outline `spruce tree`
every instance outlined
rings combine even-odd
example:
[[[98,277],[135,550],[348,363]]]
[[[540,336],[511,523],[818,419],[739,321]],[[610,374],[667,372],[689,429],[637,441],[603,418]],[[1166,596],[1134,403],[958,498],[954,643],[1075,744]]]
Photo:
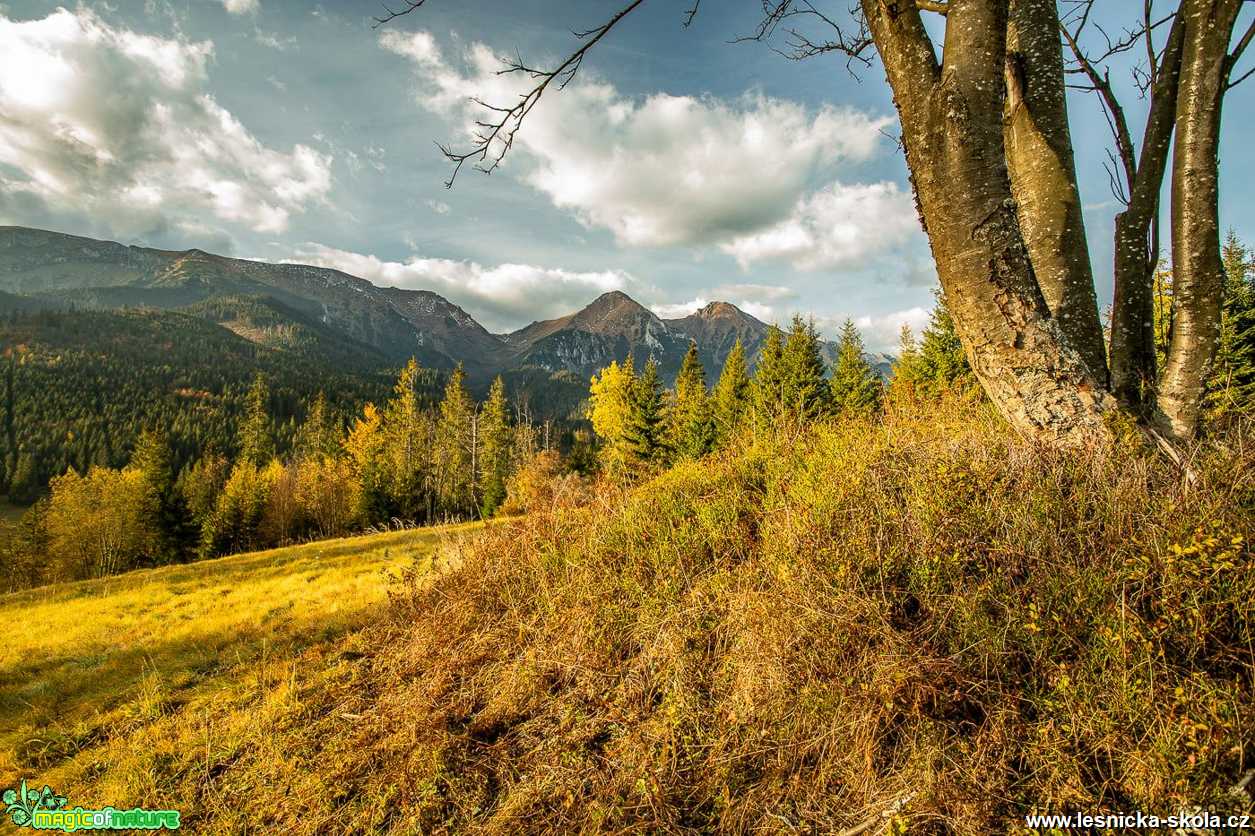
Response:
[[[1225,295],[1222,309],[1221,330],[1212,372],[1208,381],[1207,401],[1212,414],[1217,417],[1232,412],[1249,410],[1255,403],[1255,264],[1248,249],[1241,243],[1233,230],[1229,230],[1222,252],[1225,271]]]
[[[751,386],[747,370],[743,346],[739,338],[726,358],[717,384],[713,394],[713,419],[716,443],[720,445],[726,444],[737,431],[744,420],[750,404]]]
[[[756,428],[763,429],[771,425],[783,410],[784,386],[782,360],[784,339],[781,331],[774,323],[769,329],[760,353],[752,383],[752,399],[754,420]]]
[[[270,393],[266,378],[258,372],[247,395],[245,413],[239,432],[240,459],[260,467],[270,461],[274,454],[274,446],[269,408]]]
[[[657,364],[651,357],[640,375],[636,378],[631,409],[625,435],[626,446],[629,453],[636,462],[649,464],[665,461],[667,453],[664,432],[664,409],[662,388],[659,380]]]
[[[934,394],[951,387],[955,384],[972,380],[972,373],[952,318],[942,294],[938,291],[936,295],[936,303],[930,317],[930,322],[924,330],[920,349],[921,375],[925,382],[925,387]]]
[[[479,435],[482,441],[481,469],[482,477],[481,514],[485,517],[491,517],[506,499],[506,483],[509,473],[510,454],[513,435],[510,424],[508,407],[503,379],[497,375],[491,386],[488,398],[481,411],[479,422]]]
[[[677,458],[699,458],[709,452],[713,443],[713,429],[704,369],[699,358],[695,341],[690,343],[675,382],[674,393],[667,417],[668,446]]]
[[[802,420],[812,420],[828,412],[831,404],[829,385],[825,378],[826,368],[821,351],[819,336],[812,323],[804,320],[799,316],[794,316],[781,357],[783,405],[789,415]]]
[[[145,429],[140,435],[129,466],[141,474],[142,506],[139,510],[143,524],[149,535],[149,553],[154,563],[165,563],[185,559],[190,553],[194,540],[188,511],[181,494],[175,487],[175,480],[168,437],[160,429]]]
[[[881,383],[864,356],[864,347],[861,335],[851,319],[847,318],[843,324],[839,341],[838,355],[830,385],[835,406],[839,410],[858,413],[868,412],[879,408],[881,394]]]

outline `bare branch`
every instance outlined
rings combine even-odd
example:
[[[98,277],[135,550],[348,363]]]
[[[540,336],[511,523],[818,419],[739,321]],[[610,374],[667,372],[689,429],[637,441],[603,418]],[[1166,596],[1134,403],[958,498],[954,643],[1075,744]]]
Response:
[[[778,54],[791,60],[802,60],[826,53],[841,53],[847,57],[846,66],[850,72],[854,61],[869,67],[872,60],[868,53],[874,46],[864,18],[856,8],[849,10],[858,27],[856,31],[850,32],[833,18],[821,11],[809,0],[761,0],[763,16],[753,34],[734,38],[733,43],[754,42],[770,43],[779,31],[783,31],[787,49],[771,48]],[[826,39],[817,40],[785,23],[794,19],[817,21],[829,33]],[[924,0],[931,3],[937,0]]]
[[[471,149],[457,152],[450,146],[438,145],[442,153],[454,166],[450,176],[445,182],[446,189],[452,187],[464,164],[471,162],[480,172],[491,173],[500,165],[511,149],[523,122],[552,84],[559,90],[566,87],[577,74],[587,53],[611,31],[625,17],[646,1],[633,0],[600,26],[572,34],[585,42],[554,68],[548,70],[526,65],[520,56],[503,61],[504,67],[497,71],[498,75],[526,75],[534,84],[519,96],[517,102],[510,106],[494,105],[472,97],[472,102],[497,117],[491,120],[476,120]],[[406,0],[408,7],[398,11],[388,10],[388,16],[377,19],[377,26],[422,7],[425,0]],[[696,13],[701,0],[695,0],[689,19]]]
[[[377,28],[397,18],[410,13],[418,9],[423,6],[426,0],[405,0],[405,7],[394,11],[387,3],[383,3],[384,12],[383,16],[375,18],[371,28]]]
[[[1115,139],[1120,161],[1124,170],[1126,190],[1122,190],[1126,194],[1132,190],[1137,174],[1136,154],[1123,109],[1115,95],[1108,73],[1099,74],[1098,63],[1087,55],[1078,42],[1078,37],[1085,24],[1091,0],[1075,30],[1071,32],[1066,24],[1061,23],[1060,29],[1072,53],[1076,66],[1070,71],[1082,73],[1089,81],[1088,89],[1097,93],[1103,104],[1103,111]]]
[[[1255,37],[1255,21],[1252,21],[1231,54],[1226,57],[1224,73],[1227,80],[1244,52]],[[1240,83],[1255,72],[1255,67],[1242,75],[1236,81],[1230,82],[1226,81],[1225,90],[1230,89]]]
[[[690,27],[700,8],[701,0],[693,0],[693,5],[685,12],[683,26],[686,28]]]
[[[948,0],[916,0],[916,7],[922,10],[936,13],[945,17],[949,9]]]

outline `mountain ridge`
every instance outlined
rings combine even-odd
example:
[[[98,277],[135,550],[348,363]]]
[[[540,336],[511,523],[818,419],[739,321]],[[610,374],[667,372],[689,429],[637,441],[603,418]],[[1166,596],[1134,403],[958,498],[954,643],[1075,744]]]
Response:
[[[25,300],[27,306],[63,305],[93,309],[140,307],[174,310],[218,311],[227,317],[217,324],[260,338],[279,349],[296,334],[335,348],[338,359],[358,346],[363,361],[400,362],[414,355],[424,366],[448,371],[461,362],[471,380],[483,386],[492,376],[533,369],[583,380],[609,363],[633,355],[640,364],[652,356],[665,379],[675,375],[691,340],[695,342],[709,376],[715,376],[736,340],[740,340],[752,365],[771,327],[730,303],[717,300],[684,317],[664,319],[620,290],[607,291],[575,312],[499,335],[488,331],[464,309],[432,290],[381,286],[334,268],[284,262],[277,263],[221,256],[196,248],[180,251],[156,249],[26,227],[0,226],[0,292]],[[221,298],[268,300],[265,329],[251,329],[222,305],[208,304]],[[888,357],[868,355],[880,374],[887,375]],[[834,356],[835,345],[825,342],[825,355]]]

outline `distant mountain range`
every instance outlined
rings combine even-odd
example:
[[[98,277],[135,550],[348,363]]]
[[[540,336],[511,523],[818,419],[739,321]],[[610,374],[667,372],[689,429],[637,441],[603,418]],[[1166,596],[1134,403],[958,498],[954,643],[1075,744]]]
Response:
[[[666,379],[674,375],[691,340],[695,342],[712,383],[733,343],[739,338],[753,363],[769,330],[766,324],[726,302],[713,302],[683,319],[662,319],[620,291],[603,294],[583,309],[562,318],[534,323],[509,334],[491,334],[463,309],[432,291],[382,287],[334,269],[227,258],[195,249],[180,252],[152,249],[21,227],[0,227],[0,311],[45,308],[106,309],[141,307],[187,313],[209,320],[245,339],[279,351],[296,352],[339,369],[398,364],[414,355],[425,367],[448,370],[462,361],[470,380],[480,388],[497,373],[515,380],[557,379],[572,387],[586,387],[588,375],[631,352],[640,364],[652,356]],[[893,358],[868,354],[874,367],[886,376]],[[836,346],[824,345],[830,357]]]

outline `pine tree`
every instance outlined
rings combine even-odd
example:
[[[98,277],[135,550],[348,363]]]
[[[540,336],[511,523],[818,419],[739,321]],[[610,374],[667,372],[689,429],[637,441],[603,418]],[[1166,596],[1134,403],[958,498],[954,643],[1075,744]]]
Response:
[[[481,465],[482,483],[481,513],[485,517],[491,517],[505,500],[513,437],[503,379],[499,376],[494,380],[481,412],[479,422],[482,445]]]
[[[434,444],[435,452],[435,479],[438,499],[443,510],[458,514],[467,512],[474,507],[474,458],[476,451],[475,427],[476,415],[475,404],[465,386],[465,373],[460,362],[450,376],[439,410]]]
[[[194,542],[188,511],[181,494],[176,488],[168,437],[159,429],[146,429],[141,433],[129,466],[141,474],[142,505],[139,509],[142,521],[150,536],[150,555],[154,563],[165,563],[186,559]]]
[[[264,376],[258,372],[246,399],[246,410],[239,434],[240,459],[258,466],[266,465],[274,454],[273,430],[269,409],[269,387]]]
[[[881,397],[881,383],[864,356],[864,345],[860,334],[853,321],[847,318],[842,326],[837,359],[830,384],[834,403],[837,409],[848,412],[863,413],[878,409]]]
[[[768,333],[760,352],[752,384],[752,393],[753,415],[756,428],[763,429],[770,426],[782,412],[784,407],[784,386],[782,361],[784,339],[782,332],[775,324],[768,328]]]
[[[783,405],[789,415],[805,421],[813,420],[829,411],[831,401],[829,385],[825,378],[826,368],[821,351],[819,336],[812,323],[804,320],[799,316],[794,316],[781,358]]]
[[[920,349],[921,375],[926,389],[933,394],[972,380],[972,373],[952,318],[942,294],[938,292],[928,326],[924,330]]]
[[[1213,415],[1217,417],[1231,412],[1248,410],[1255,405],[1255,264],[1249,251],[1240,241],[1233,230],[1229,230],[1222,252],[1226,276],[1225,291],[1221,322],[1221,332],[1212,372],[1208,381],[1207,403]]]
[[[726,358],[717,384],[713,394],[713,418],[716,444],[725,445],[735,434],[744,420],[750,405],[751,389],[742,342],[738,339]]]
[[[657,365],[651,356],[641,375],[636,378],[625,439],[627,448],[633,459],[639,463],[652,464],[664,461],[668,452],[664,432],[664,409],[662,388],[659,380]]]
[[[704,369],[699,358],[695,341],[690,343],[677,377],[673,395],[667,414],[667,439],[669,448],[677,458],[699,458],[709,452],[713,444],[713,427]]]

